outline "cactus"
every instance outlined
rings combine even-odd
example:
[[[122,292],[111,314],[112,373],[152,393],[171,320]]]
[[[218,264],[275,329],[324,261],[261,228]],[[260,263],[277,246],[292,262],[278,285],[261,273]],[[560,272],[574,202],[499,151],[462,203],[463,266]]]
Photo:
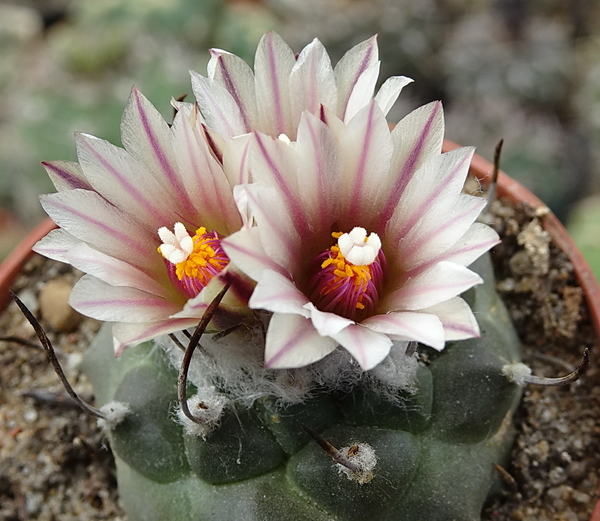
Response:
[[[303,403],[289,405],[265,396],[250,405],[231,402],[226,406],[217,426],[205,436],[190,435],[176,420],[177,372],[161,348],[150,342],[125,351],[120,358],[114,358],[110,326],[105,326],[84,356],[84,370],[92,382],[98,404],[123,403],[129,408],[122,422],[106,428],[117,463],[117,474],[122,502],[131,520],[264,520],[283,521],[358,520],[477,520],[485,501],[498,487],[499,476],[492,465],[505,463],[513,438],[511,419],[520,399],[521,389],[502,375],[503,366],[519,362],[519,342],[504,305],[497,295],[490,258],[487,254],[471,266],[486,281],[463,295],[476,313],[482,332],[482,337],[454,343],[439,354],[420,346],[421,355],[429,355],[431,362],[419,366],[414,387],[392,402],[359,386],[350,392],[331,392],[316,394]],[[304,424],[351,459],[371,455],[369,475],[363,480],[335,461],[309,436]]]

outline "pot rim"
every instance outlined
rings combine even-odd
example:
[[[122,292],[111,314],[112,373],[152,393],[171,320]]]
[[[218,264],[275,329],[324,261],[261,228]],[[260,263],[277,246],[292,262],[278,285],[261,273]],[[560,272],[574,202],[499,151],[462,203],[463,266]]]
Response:
[[[33,253],[32,249],[36,242],[46,235],[53,229],[58,227],[50,218],[46,218],[27,234],[23,240],[13,249],[0,265],[0,313],[4,310],[11,300],[9,292],[15,279],[21,270],[25,262]]]

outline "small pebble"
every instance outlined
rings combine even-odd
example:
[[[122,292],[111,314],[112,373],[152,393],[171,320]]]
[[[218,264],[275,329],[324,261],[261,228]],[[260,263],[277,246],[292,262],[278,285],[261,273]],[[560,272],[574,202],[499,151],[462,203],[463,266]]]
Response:
[[[572,500],[576,502],[582,504],[591,504],[592,499],[591,499],[590,495],[586,494],[586,493],[575,490],[574,490],[572,494]]]
[[[81,319],[81,315],[71,308],[68,303],[68,299],[72,289],[72,284],[68,281],[64,279],[58,279],[47,282],[41,289],[39,299],[41,315],[56,332],[68,332],[78,325]]]
[[[23,412],[23,419],[28,423],[34,423],[38,418],[38,412],[34,409],[28,409]]]
[[[550,470],[548,475],[550,484],[555,485],[559,485],[565,482],[567,478],[567,473],[563,467],[557,466]]]
[[[538,461],[543,462],[547,459],[549,452],[549,443],[545,440],[541,440],[532,448],[531,453]]]
[[[34,514],[38,513],[43,502],[45,497],[40,493],[30,493],[25,496],[25,508],[28,514]]]
[[[562,451],[560,455],[561,459],[563,462],[568,464],[572,462],[572,458],[570,454],[566,451]]]
[[[568,465],[566,471],[570,478],[577,480],[583,479],[586,475],[587,467],[586,463],[582,461],[574,461]]]

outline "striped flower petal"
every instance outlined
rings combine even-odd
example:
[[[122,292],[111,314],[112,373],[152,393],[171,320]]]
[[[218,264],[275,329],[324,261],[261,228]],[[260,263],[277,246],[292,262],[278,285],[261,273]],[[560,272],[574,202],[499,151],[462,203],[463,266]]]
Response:
[[[59,191],[70,189],[84,189],[88,190],[92,189],[82,170],[81,166],[77,163],[69,161],[50,161],[52,162],[41,162],[58,192]]]
[[[303,367],[319,360],[335,350],[337,343],[334,339],[320,336],[314,328],[311,321],[299,315],[278,313],[271,318],[268,330],[265,351],[265,367],[270,368],[286,368]]]
[[[258,131],[275,138],[283,134],[292,140],[296,139],[300,119],[305,111],[318,116],[323,108],[329,110],[343,121],[348,122],[373,100],[379,69],[378,51],[376,38],[372,37],[349,50],[335,67],[321,42],[316,38],[296,55],[280,36],[270,31],[262,37],[256,52],[253,71],[238,57],[220,49],[211,49],[211,58],[207,67],[207,78],[192,71],[193,90],[206,123],[211,130],[228,139],[254,131]],[[394,77],[385,82],[375,98],[383,113],[387,114],[404,86],[412,80],[404,77]]]
[[[99,320],[113,322],[148,322],[165,320],[179,309],[177,304],[151,294],[133,288],[108,284],[90,275],[84,275],[76,284],[70,296],[69,303],[83,314],[94,317]]]
[[[299,121],[303,112],[307,111],[313,114],[318,114],[321,105],[333,108],[337,106],[337,92],[333,68],[329,56],[319,39],[315,39],[301,51],[291,72],[289,81],[290,99],[292,106],[292,121]]]
[[[398,289],[388,294],[382,304],[387,309],[392,311],[407,310],[420,310],[443,302],[461,293],[482,282],[481,277],[467,268],[445,261],[436,264],[424,272],[408,280]]]
[[[291,105],[289,83],[290,75],[295,64],[295,58],[293,52],[280,36],[273,32],[269,32],[261,39],[256,53],[254,65],[255,69],[255,84],[257,104],[259,108],[259,129],[268,134],[274,136],[282,134],[293,135],[294,129],[291,119]]]
[[[81,243],[77,238],[62,229],[55,229],[50,232],[33,246],[33,251],[54,260],[62,262],[68,262],[65,256],[68,251],[76,245]]]
[[[177,332],[186,329],[193,328],[198,322],[197,318],[189,318],[185,319],[170,319],[162,321],[135,323],[126,323],[122,322],[114,324],[112,330],[115,353],[117,357],[129,346],[136,345],[155,338],[159,336]]]
[[[474,315],[468,304],[461,297],[455,297],[446,301],[431,307],[422,310],[423,314],[427,313],[437,316],[441,320],[444,330],[444,334],[447,341],[461,340],[480,336],[480,330]]]
[[[359,324],[355,324],[347,327],[331,337],[335,340],[351,354],[358,362],[362,370],[367,370],[371,369],[381,362],[389,354],[392,344],[392,342],[388,335],[376,332]]]
[[[378,63],[378,50],[375,36],[355,46],[346,53],[335,67],[334,71],[338,93],[338,104],[336,112],[340,119],[346,120],[346,113],[349,102],[360,79],[365,73],[365,72]]]
[[[213,49],[211,52],[211,59],[207,67],[207,71],[210,79],[214,82],[220,83],[228,92],[238,108],[241,120],[244,127],[245,133],[250,132],[257,127],[257,112],[256,97],[254,87],[254,76],[252,70],[244,60],[230,53],[221,50]]]

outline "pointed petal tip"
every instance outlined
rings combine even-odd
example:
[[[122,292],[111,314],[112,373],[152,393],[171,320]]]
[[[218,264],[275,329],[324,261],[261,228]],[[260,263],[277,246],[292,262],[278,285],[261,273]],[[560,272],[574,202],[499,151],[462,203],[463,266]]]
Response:
[[[375,46],[377,45],[378,37],[378,33],[376,33],[372,35],[372,36],[365,40],[366,43],[367,41],[370,45]]]
[[[113,338],[113,345],[115,353],[116,358],[120,357],[123,352],[127,346],[127,345],[119,341],[114,337]]]

